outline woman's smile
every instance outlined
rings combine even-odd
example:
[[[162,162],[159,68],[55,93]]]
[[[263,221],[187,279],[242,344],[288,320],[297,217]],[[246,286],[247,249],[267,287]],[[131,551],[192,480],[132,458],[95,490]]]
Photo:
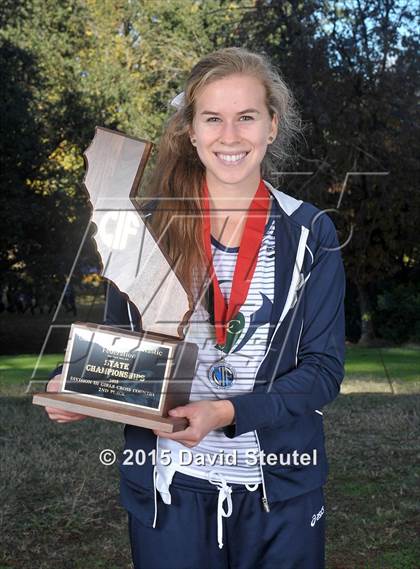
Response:
[[[234,153],[218,152],[215,153],[216,157],[220,160],[221,163],[228,167],[237,166],[243,163],[245,159],[249,152],[240,152],[238,151]]]

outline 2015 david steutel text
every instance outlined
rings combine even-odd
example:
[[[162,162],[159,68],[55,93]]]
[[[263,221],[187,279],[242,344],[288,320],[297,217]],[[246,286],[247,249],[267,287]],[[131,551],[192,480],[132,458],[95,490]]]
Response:
[[[198,452],[194,453],[188,449],[179,449],[177,453],[177,458],[174,462],[171,449],[161,449],[159,453],[159,463],[166,467],[173,462],[185,466],[202,466],[229,465],[233,466],[238,465],[239,454],[236,449],[226,452],[223,450],[213,453],[206,453]],[[317,449],[314,449],[310,452],[304,452],[300,453],[296,450],[285,453],[268,453],[254,449],[249,449],[245,451],[245,457],[241,456],[241,460],[245,460],[246,466],[254,466],[258,464],[272,466],[308,466],[317,464]],[[125,457],[122,463],[125,466],[141,466],[145,464],[147,460],[151,460],[152,464],[156,466],[157,460],[156,448],[147,453],[142,449],[124,449],[123,454]]]

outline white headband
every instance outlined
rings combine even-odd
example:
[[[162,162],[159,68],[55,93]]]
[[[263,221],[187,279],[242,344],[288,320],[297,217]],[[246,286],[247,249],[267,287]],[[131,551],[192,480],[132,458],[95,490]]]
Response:
[[[178,110],[178,109],[184,105],[185,101],[185,94],[186,93],[182,92],[177,95],[171,100],[170,105]]]

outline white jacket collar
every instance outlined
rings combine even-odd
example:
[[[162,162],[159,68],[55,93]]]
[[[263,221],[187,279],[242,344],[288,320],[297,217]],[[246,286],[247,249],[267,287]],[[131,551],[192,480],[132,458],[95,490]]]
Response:
[[[302,200],[298,200],[287,194],[279,190],[274,188],[270,183],[264,180],[266,186],[275,198],[281,207],[285,212],[288,216],[292,215],[300,206],[303,202]]]

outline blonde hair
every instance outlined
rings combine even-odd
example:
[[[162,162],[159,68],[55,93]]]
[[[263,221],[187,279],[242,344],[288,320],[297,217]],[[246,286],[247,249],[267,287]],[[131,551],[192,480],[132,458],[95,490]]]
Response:
[[[212,82],[239,73],[258,78],[265,87],[267,108],[271,118],[276,114],[278,118],[278,131],[276,139],[269,145],[261,166],[261,176],[270,181],[274,169],[281,169],[294,158],[294,141],[302,133],[303,129],[299,113],[292,93],[280,75],[265,57],[242,48],[232,47],[213,52],[201,59],[192,69],[186,81],[183,102],[175,113],[170,117],[160,141],[155,169],[147,189],[147,196],[159,198],[156,211],[152,217],[151,226],[174,265],[174,269],[188,291],[193,295],[193,273],[196,269],[199,275],[204,276],[206,261],[202,238],[201,199],[205,170],[198,156],[195,147],[191,144],[189,132],[194,118],[196,100],[200,89]]]

